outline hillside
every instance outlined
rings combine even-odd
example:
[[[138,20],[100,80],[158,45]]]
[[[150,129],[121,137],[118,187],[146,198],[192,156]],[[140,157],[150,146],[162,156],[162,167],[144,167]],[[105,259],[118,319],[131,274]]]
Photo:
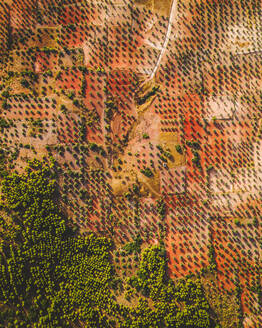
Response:
[[[259,328],[262,324],[261,254],[262,136],[262,101],[261,4],[259,0],[52,0],[3,0],[0,4],[0,140],[1,223],[0,228],[1,258],[0,327],[183,327]]]

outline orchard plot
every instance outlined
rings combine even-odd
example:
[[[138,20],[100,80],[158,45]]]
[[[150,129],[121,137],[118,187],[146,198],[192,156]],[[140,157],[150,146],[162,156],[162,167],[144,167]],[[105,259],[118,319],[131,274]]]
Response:
[[[34,72],[35,62],[35,50],[31,49],[30,50],[26,49],[25,50],[21,50],[9,51],[9,57],[11,60],[8,65],[7,70],[12,72],[21,73],[27,71]]]
[[[63,90],[67,92],[73,92],[74,95],[79,96],[82,94],[81,85],[82,87],[83,72],[78,68],[67,68],[64,70],[60,71],[60,73],[56,78],[56,85],[58,89]]]
[[[219,213],[224,216],[231,216],[233,215],[239,217],[247,217],[252,214],[253,210],[255,210],[257,206],[261,209],[260,201],[258,196],[259,192],[253,193],[249,192],[245,192],[239,193],[233,192],[226,194],[214,194],[210,196],[210,207],[209,211],[214,216],[219,216]]]
[[[130,99],[131,100],[118,98],[117,99],[116,101],[118,109],[117,111],[112,118],[110,126],[111,130],[112,140],[118,142],[124,142],[128,136],[128,135],[131,130],[136,119],[137,113],[135,109],[135,105],[134,100]]]
[[[110,127],[113,141],[117,141],[124,140],[135,122],[137,117],[137,113],[134,98],[134,93],[135,77],[131,71],[121,70],[116,70],[111,72],[108,77],[107,84],[107,89],[109,93],[109,97],[106,106],[107,108],[110,104],[108,101],[114,102],[114,109],[110,109],[110,114],[108,108],[105,114],[105,119],[109,119],[110,123]],[[112,98],[110,101],[110,96]],[[106,117],[109,115],[111,117]]]
[[[142,235],[145,239],[151,243],[156,243],[158,238],[159,230],[159,223],[161,224],[165,223],[163,221],[162,223],[157,210],[157,202],[155,199],[151,198],[147,198],[143,197],[145,198],[140,199],[139,205],[140,221],[140,230]]]
[[[71,112],[69,113],[59,113],[57,117],[57,121],[56,124],[57,126],[58,142],[63,144],[67,144],[76,143],[80,141],[80,135],[79,137],[81,120],[78,114],[76,114]]]
[[[175,168],[166,169],[162,169],[160,172],[160,184],[161,193],[164,194],[170,194],[185,193],[186,191],[186,167],[184,166],[173,167]]]
[[[107,48],[105,43],[101,38],[97,38],[95,41],[89,40],[87,40],[83,45],[84,59],[84,64],[87,68],[92,69],[101,68],[106,69],[107,67],[108,61],[107,54]],[[99,34],[103,35],[104,33],[99,27]]]
[[[123,196],[115,197],[112,194],[111,199],[110,207],[110,211],[109,215],[104,219],[111,230],[112,235],[114,235],[121,244],[131,241],[136,237],[136,235],[140,233],[140,229],[138,213],[138,204],[137,200],[129,200]]]
[[[14,0],[12,4],[11,14],[10,12],[11,17],[10,24],[13,29],[17,29],[31,28],[31,29],[35,27],[37,18],[35,13],[36,13],[37,0],[30,0],[22,1]]]
[[[236,111],[234,100],[226,96],[222,96],[218,97],[211,97],[209,100],[208,98],[206,106],[209,110],[209,112],[205,118],[209,121],[212,119],[224,119],[222,120],[228,119],[232,119],[235,111]]]
[[[53,121],[45,119],[43,120],[39,119],[35,120],[31,119],[26,121],[17,121],[13,122],[13,126],[8,129],[8,132],[4,133],[4,135],[10,145],[18,144],[29,145],[33,146],[36,149],[45,148],[45,145],[55,144],[57,143],[56,132],[56,127],[53,126]]]
[[[228,170],[222,169],[221,170],[211,169],[209,173],[209,187],[211,192],[214,193],[225,193],[232,192],[233,190],[233,175]]]
[[[168,26],[168,21],[166,16],[156,14],[153,17],[153,24],[151,23],[145,31],[145,36],[144,43],[149,46],[156,49],[161,50],[163,44],[165,39],[167,26]]]
[[[40,27],[36,29],[29,29],[26,25],[25,28],[16,30],[17,29],[12,29],[12,48],[20,50],[22,49],[35,48],[37,47],[42,48],[48,47],[46,48],[54,48],[59,47],[57,41],[60,31],[60,27],[53,28],[45,27]]]
[[[108,86],[108,91],[115,95],[124,99],[133,99],[134,95],[133,90],[134,92],[137,81],[137,77],[135,73],[130,69],[126,70],[118,69],[114,70],[111,70],[108,74],[108,78],[107,82]]]
[[[86,107],[96,111],[101,119],[103,115],[104,111],[105,104],[106,98],[105,91],[106,81],[106,77],[104,73],[98,70],[93,69],[93,70],[90,69],[83,73],[82,92],[83,101]]]
[[[242,309],[245,315],[254,314],[253,320],[258,313],[258,300],[257,295],[252,286],[254,286],[258,277],[258,269],[257,262],[259,258],[258,241],[259,236],[257,228],[253,225],[248,223],[244,223],[238,226],[230,219],[225,219],[219,218],[219,222],[217,219],[211,221],[213,236],[213,243],[216,255],[215,257],[218,268],[218,275],[221,289],[230,291],[235,289],[238,278],[241,289],[241,293]]]
[[[48,70],[53,70],[58,68],[58,55],[57,51],[50,52],[44,51],[40,51],[36,53],[35,72],[38,73],[42,73]]]
[[[243,313],[243,327],[259,327],[259,280],[261,220],[262,150],[261,84],[260,5],[258,0],[240,1],[177,1],[174,16],[170,19],[171,1],[111,1],[41,0],[7,1],[8,5],[0,4],[0,66],[1,146],[8,155],[3,164],[9,169],[23,170],[27,159],[51,155],[55,158],[59,176],[58,184],[62,207],[84,235],[94,231],[98,234],[111,237],[122,252],[125,244],[133,242],[139,234],[145,245],[156,244],[163,239],[168,255],[169,273],[175,278],[181,278],[188,274],[196,273],[210,265],[216,274],[220,291],[239,292],[236,312]],[[121,258],[117,267],[124,277],[132,266]],[[235,321],[229,321],[230,311],[225,311],[229,325],[234,326]]]
[[[184,207],[170,208],[166,217],[167,231],[165,242],[167,248],[169,259],[169,268],[174,277],[179,278],[184,275],[198,271],[209,264],[208,257],[208,247],[209,243],[208,236],[209,229],[207,221],[205,221],[204,216],[199,216],[197,213],[198,204],[193,204],[193,208],[197,212],[193,212],[191,207]]]
[[[43,73],[38,75],[38,81],[37,85],[38,89],[37,91],[39,95],[39,96],[46,97],[55,97],[56,83],[57,83],[56,78],[58,78],[50,71]]]
[[[141,47],[137,48],[137,49],[136,53],[132,56],[133,60],[132,68],[133,66],[135,70],[135,71],[145,75],[150,75],[152,72],[157,62],[158,57],[160,52],[160,50],[150,47],[146,45],[142,45]]]
[[[70,48],[68,49],[74,48],[78,48],[83,47],[86,43],[93,42],[95,41],[96,35],[96,31],[94,25],[86,23],[86,21],[84,21],[78,24],[62,26],[60,34],[60,45],[63,47]]]
[[[9,21],[10,13],[9,7],[4,3],[1,3],[0,6],[0,52],[2,53],[7,51],[8,47],[8,25]]]
[[[27,97],[15,96],[8,99],[8,109],[3,113],[4,117],[14,119],[23,119],[29,118],[38,119],[51,119],[55,117],[57,100],[53,97],[41,97],[37,98]]]
[[[260,177],[257,171],[255,169],[251,168],[240,168],[236,170],[235,170],[233,174],[234,174],[234,178],[233,187],[235,191],[248,192],[252,192],[261,191],[262,187],[261,175],[260,173]]]

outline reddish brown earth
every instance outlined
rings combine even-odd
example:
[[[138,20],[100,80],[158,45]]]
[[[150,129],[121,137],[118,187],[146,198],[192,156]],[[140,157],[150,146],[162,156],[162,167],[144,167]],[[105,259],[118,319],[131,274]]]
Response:
[[[217,283],[221,292],[232,294],[239,285],[241,292],[241,306],[244,327],[256,328],[261,326],[261,306],[256,288],[261,274],[261,215],[262,167],[261,66],[260,2],[255,0],[245,1],[224,1],[182,0],[177,3],[177,17],[173,21],[168,43],[154,78],[144,85],[156,65],[165,40],[171,3],[160,1],[132,2],[132,7],[127,1],[101,2],[77,1],[39,0],[11,0],[0,3],[0,96],[1,118],[13,121],[13,126],[3,132],[0,147],[12,149],[19,147],[19,154],[14,167],[20,172],[23,168],[27,158],[47,156],[48,149],[66,173],[61,174],[61,191],[69,199],[62,204],[84,233],[91,230],[111,237],[120,245],[133,240],[138,233],[148,245],[163,241],[167,249],[170,275],[175,278],[198,272],[215,260]],[[32,122],[38,119],[43,123],[43,131],[32,131]],[[160,198],[166,205],[166,211],[162,217],[157,208]],[[107,114],[110,102],[114,104],[112,114]],[[214,247],[214,260],[210,255],[210,246]],[[144,174],[150,168],[150,177]],[[27,88],[24,79],[30,82]]]

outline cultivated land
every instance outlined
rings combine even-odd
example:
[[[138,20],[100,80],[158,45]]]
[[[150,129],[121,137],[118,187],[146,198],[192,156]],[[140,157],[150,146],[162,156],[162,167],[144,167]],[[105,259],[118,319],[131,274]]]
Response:
[[[0,177],[1,181],[0,216],[1,263],[0,274],[0,327],[180,327],[262,328],[261,248],[262,224],[262,48],[261,0],[111,0],[105,1],[73,0],[4,0],[0,4]]]

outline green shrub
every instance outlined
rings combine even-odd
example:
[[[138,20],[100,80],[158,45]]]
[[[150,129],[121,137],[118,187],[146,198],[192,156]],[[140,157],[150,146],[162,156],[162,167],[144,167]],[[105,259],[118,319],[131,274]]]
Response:
[[[142,170],[141,169],[141,173],[150,178],[151,177],[155,176],[154,175],[150,168],[146,168]]]

